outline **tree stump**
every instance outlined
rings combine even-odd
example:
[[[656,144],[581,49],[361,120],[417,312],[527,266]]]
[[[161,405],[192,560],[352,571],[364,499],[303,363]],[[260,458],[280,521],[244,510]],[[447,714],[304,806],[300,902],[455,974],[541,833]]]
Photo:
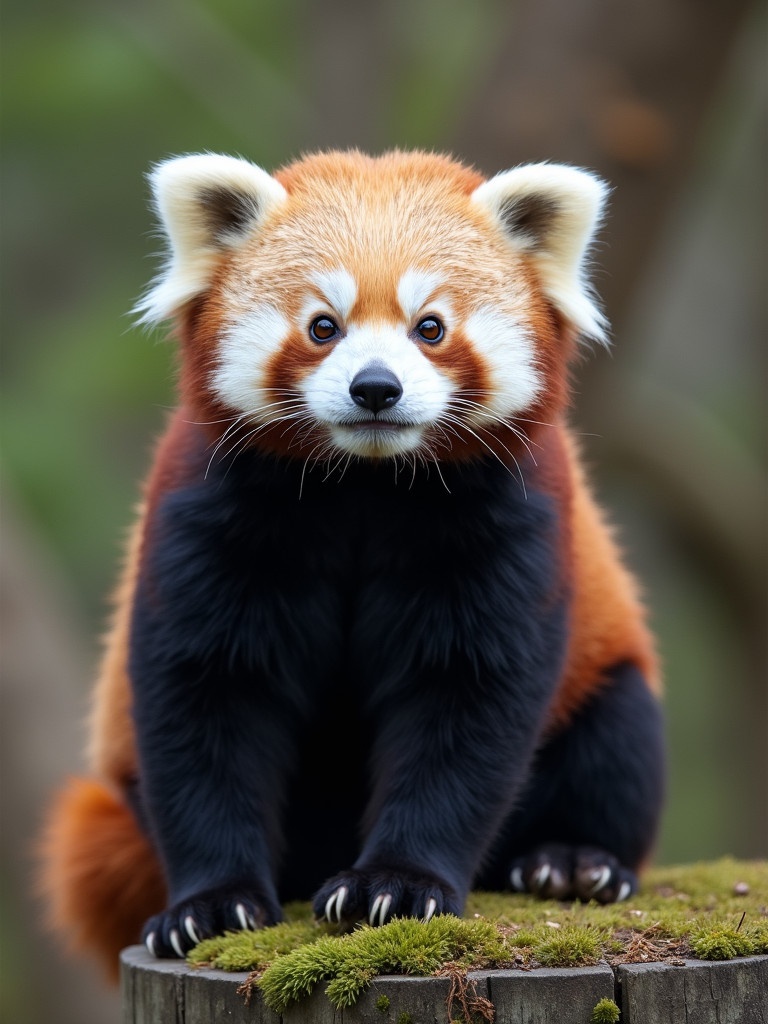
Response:
[[[602,998],[614,999],[621,1009],[621,1024],[680,1024],[686,1020],[698,1024],[768,1024],[768,955],[724,961],[685,960],[681,966],[657,963],[551,969],[478,971],[468,974],[477,996],[491,1001],[497,1024],[590,1024],[594,1007]],[[123,1024],[272,1024],[447,1024],[464,1016],[459,1000],[447,1009],[451,983],[447,977],[411,977],[389,976],[376,978],[354,1007],[336,1011],[321,987],[280,1016],[265,1007],[259,990],[255,990],[249,1002],[237,991],[248,975],[191,967],[179,960],[154,960],[141,945],[125,949],[121,958]]]

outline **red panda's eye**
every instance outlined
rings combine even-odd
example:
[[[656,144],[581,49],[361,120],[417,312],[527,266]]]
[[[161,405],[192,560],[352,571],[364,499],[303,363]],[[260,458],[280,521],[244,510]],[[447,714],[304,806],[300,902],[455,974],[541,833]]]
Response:
[[[337,324],[330,318],[326,316],[321,316],[314,319],[310,325],[309,332],[311,339],[317,343],[321,344],[335,339],[340,333]]]
[[[436,317],[427,317],[420,322],[416,328],[416,333],[420,339],[428,343],[433,344],[437,343],[442,340],[444,333],[444,329],[442,324]]]

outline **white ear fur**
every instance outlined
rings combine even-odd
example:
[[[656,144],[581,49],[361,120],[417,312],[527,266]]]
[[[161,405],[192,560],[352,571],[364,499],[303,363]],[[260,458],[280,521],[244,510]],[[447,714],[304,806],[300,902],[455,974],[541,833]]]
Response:
[[[580,333],[600,341],[605,341],[606,320],[594,301],[584,270],[584,264],[590,243],[600,223],[608,191],[607,186],[593,174],[570,166],[543,163],[523,166],[500,173],[477,188],[472,197],[473,201],[490,213],[512,244],[532,257],[539,273],[545,293],[559,310]]]
[[[154,167],[149,176],[156,211],[169,243],[169,253],[165,266],[135,309],[143,324],[155,324],[170,317],[185,303],[206,289],[216,263],[222,252],[240,246],[268,210],[286,199],[285,189],[264,170],[246,160],[214,154],[197,154],[170,159]]]

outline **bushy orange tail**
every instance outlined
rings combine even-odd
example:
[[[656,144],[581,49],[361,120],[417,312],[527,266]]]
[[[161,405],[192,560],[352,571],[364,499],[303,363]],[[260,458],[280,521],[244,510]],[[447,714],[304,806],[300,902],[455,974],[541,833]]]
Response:
[[[42,888],[48,904],[50,924],[75,948],[88,950],[98,956],[113,981],[118,977],[118,954],[122,948],[138,941],[144,920],[164,907],[165,886],[157,857],[130,810],[107,786],[94,780],[71,779],[56,799],[49,814],[42,845]]]

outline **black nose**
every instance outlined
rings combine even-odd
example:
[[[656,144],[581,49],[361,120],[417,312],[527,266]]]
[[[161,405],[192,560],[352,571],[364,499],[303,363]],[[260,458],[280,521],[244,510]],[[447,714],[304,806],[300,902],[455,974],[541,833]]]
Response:
[[[350,395],[356,404],[376,414],[382,410],[395,405],[401,397],[403,392],[401,384],[395,375],[387,368],[380,364],[372,363],[360,370],[353,379],[349,388]]]

